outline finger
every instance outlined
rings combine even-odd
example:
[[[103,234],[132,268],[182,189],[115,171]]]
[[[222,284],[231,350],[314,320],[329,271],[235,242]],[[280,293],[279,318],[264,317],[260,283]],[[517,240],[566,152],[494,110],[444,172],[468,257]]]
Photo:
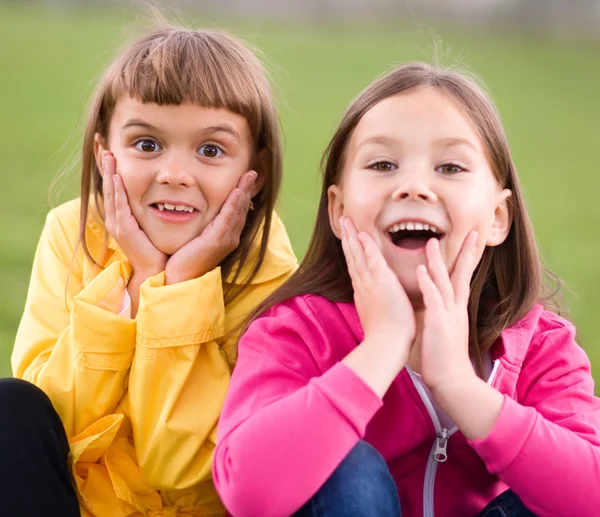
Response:
[[[248,194],[251,197],[253,187],[254,187],[257,177],[257,173],[254,171],[249,171],[242,175],[238,183],[237,187]]]
[[[115,186],[113,178],[116,173],[116,161],[114,156],[108,151],[102,151],[101,155],[102,165],[102,197],[104,205],[104,217],[106,221],[106,225],[110,229],[115,222]]]
[[[215,218],[214,223],[214,231],[218,234],[218,238],[224,238],[234,236],[238,238],[245,224],[246,218],[249,208],[249,194],[240,188],[235,188],[228,196],[220,211]]]
[[[360,278],[369,273],[362,243],[358,240],[358,233],[354,224],[350,218],[344,216],[343,223],[346,233],[348,249],[352,257],[354,266],[356,273]]]
[[[117,174],[114,174],[112,178],[114,183],[114,189],[115,193],[114,197],[115,207],[115,217],[118,234],[127,233],[131,233],[139,228],[137,221],[131,211],[123,181],[121,177]]]
[[[353,283],[353,285],[358,278],[355,270],[353,257],[351,252],[349,248],[348,237],[348,233],[345,227],[344,222],[344,217],[341,217],[339,221],[339,226],[340,230],[341,238],[342,249],[345,257],[348,270],[350,276]]]
[[[429,276],[436,286],[447,308],[455,301],[455,296],[452,283],[451,283],[446,266],[442,259],[439,247],[439,241],[434,238],[430,238],[426,245],[426,252]]]
[[[424,265],[419,265],[416,270],[417,276],[417,282],[423,298],[423,302],[426,308],[430,310],[440,310],[444,308],[444,302],[438,289],[430,276],[426,266]]]
[[[470,284],[473,273],[477,265],[477,245],[478,231],[472,231],[464,241],[457,259],[451,278],[455,295],[456,301],[462,304],[467,304],[470,293]]]
[[[375,273],[381,273],[390,269],[379,247],[371,235],[365,232],[359,232],[358,238],[363,246],[366,264],[369,269],[370,270]]]

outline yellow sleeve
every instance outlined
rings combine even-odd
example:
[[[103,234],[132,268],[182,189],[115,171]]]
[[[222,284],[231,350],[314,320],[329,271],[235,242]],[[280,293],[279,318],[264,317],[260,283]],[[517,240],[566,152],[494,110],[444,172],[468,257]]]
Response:
[[[49,214],[36,251],[24,313],[20,323],[12,356],[13,375],[34,383],[48,394],[62,420],[69,438],[76,435],[103,416],[112,413],[125,392],[127,377],[135,347],[135,321],[117,316],[131,270],[127,262],[116,262],[100,272],[88,285],[83,286],[81,263],[73,259],[77,244],[76,226],[70,225],[72,231],[66,232],[54,211]]]
[[[137,459],[145,482],[158,489],[169,490],[186,488],[210,478],[215,437],[214,432],[230,379],[230,368],[219,347],[226,333],[225,312],[220,267],[202,277],[166,287],[163,273],[149,279],[141,286],[139,309],[137,315],[137,344],[129,382],[129,402]]]

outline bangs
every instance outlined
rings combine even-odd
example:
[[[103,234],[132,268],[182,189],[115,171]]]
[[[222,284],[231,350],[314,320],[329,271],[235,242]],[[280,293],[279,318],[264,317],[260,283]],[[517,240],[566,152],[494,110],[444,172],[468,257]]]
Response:
[[[139,40],[115,63],[109,75],[106,101],[113,105],[121,96],[126,95],[143,103],[155,103],[161,105],[178,105],[188,102],[207,108],[222,108],[244,117],[248,124],[252,135],[259,148],[262,147],[263,121],[262,108],[265,96],[270,94],[264,68],[256,57],[240,43],[228,36],[217,32],[167,28],[156,31]]]

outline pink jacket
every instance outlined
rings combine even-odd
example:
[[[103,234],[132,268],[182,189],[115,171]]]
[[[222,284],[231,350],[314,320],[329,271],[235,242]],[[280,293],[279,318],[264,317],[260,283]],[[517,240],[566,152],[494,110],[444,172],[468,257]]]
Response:
[[[382,400],[340,360],[363,340],[363,331],[354,304],[334,303],[318,296],[308,295],[288,300],[271,309],[253,323],[240,341],[238,359],[220,421],[213,471],[215,484],[226,507],[234,516],[289,516],[313,496],[360,438],[372,444],[386,460],[397,485],[404,517],[476,516],[489,501],[510,486],[538,517],[596,517],[600,508],[600,399],[596,398],[588,358],[574,340],[574,326],[538,305],[522,320],[504,331],[492,351],[493,369],[489,382],[506,397],[497,424],[485,439],[470,442],[455,428],[446,443],[447,462],[439,463],[432,457],[436,447],[444,445],[435,435],[441,431],[437,416],[406,368],[402,370]]]

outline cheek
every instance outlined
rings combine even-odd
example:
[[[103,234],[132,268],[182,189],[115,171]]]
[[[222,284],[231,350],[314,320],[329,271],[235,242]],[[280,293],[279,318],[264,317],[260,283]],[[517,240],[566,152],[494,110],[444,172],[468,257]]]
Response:
[[[344,189],[344,211],[347,216],[351,218],[359,230],[367,231],[371,234],[376,225],[378,215],[381,210],[381,201],[378,196],[376,189],[369,188],[365,185],[353,184]]]
[[[118,155],[117,153],[114,153],[117,163],[117,174],[122,178],[130,203],[135,202],[140,200],[144,193],[151,185],[154,177],[151,164],[143,160],[137,160],[125,154]]]

